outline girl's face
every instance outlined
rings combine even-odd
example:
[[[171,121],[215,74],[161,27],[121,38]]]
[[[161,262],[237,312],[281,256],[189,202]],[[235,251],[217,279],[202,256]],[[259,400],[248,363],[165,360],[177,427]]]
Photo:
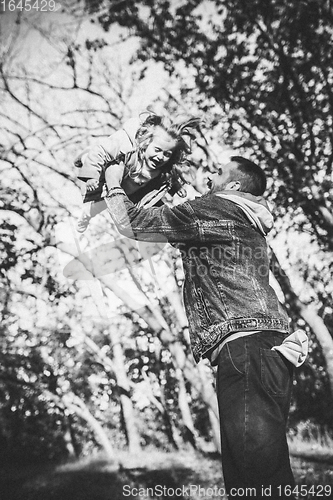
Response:
[[[156,177],[158,174],[160,169],[168,162],[172,155],[176,147],[176,140],[171,137],[164,129],[157,127],[152,140],[143,154],[144,162],[143,168],[141,174],[145,177],[149,178]]]

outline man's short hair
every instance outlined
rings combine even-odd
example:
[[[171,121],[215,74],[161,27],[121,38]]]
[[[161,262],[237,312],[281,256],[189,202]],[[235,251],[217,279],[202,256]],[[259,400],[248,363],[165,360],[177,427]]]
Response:
[[[240,156],[232,156],[230,159],[238,165],[234,175],[233,175],[231,180],[236,180],[240,182],[241,186],[241,191],[250,193],[254,195],[259,196],[265,192],[267,183],[266,179],[266,175],[260,166],[250,160]]]

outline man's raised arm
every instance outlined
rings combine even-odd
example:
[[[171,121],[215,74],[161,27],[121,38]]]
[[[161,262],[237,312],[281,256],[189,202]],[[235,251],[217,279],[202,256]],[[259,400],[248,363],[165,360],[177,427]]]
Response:
[[[165,205],[163,207],[137,208],[129,199],[120,184],[123,176],[124,166],[120,164],[107,169],[105,175],[108,191],[107,197],[105,199],[107,206],[109,212],[120,233],[129,238],[146,241],[153,241],[158,242],[167,240],[171,243],[187,241],[199,241],[199,232],[198,221],[189,203],[185,203],[176,207],[171,208]]]

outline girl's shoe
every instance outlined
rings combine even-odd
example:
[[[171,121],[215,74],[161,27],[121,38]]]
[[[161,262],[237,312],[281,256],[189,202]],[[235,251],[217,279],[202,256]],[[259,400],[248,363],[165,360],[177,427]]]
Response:
[[[76,228],[79,233],[81,233],[85,232],[89,224],[91,218],[89,215],[85,214],[83,214],[80,218],[77,223],[77,227]]]

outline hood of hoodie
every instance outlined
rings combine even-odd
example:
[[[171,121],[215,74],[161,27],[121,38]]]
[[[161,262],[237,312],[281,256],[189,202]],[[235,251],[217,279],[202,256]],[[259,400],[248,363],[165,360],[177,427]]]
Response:
[[[231,201],[239,206],[247,217],[253,227],[259,231],[264,236],[266,236],[273,226],[273,218],[267,202],[262,196],[255,196],[249,193],[246,193],[233,190],[227,190],[215,193],[213,193],[217,196]]]

